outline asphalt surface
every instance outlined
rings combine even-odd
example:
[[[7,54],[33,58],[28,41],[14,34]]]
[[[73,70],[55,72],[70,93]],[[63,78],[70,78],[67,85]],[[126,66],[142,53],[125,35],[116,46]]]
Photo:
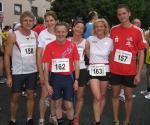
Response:
[[[133,107],[131,121],[131,125],[150,125],[150,100],[145,99],[143,95],[140,94],[140,91],[146,89],[146,82],[145,67],[142,74],[142,79],[141,84],[137,87],[136,88],[134,92],[136,96],[137,97],[133,99]],[[0,108],[1,106],[0,115],[0,125],[8,125],[8,123],[10,116],[10,109],[9,109],[11,90],[4,84],[0,84]],[[87,86],[85,90],[84,104],[83,109],[81,113],[80,120],[80,125],[92,125],[92,124],[94,120],[93,116],[92,103],[92,97],[91,92],[89,86]],[[111,98],[112,93],[111,89],[108,89],[107,94],[107,99],[105,108],[103,114],[102,119],[103,125],[111,125],[111,124],[113,120],[112,113],[112,109]],[[26,99],[25,97],[21,97],[20,99],[19,108],[17,114],[17,125],[23,125],[25,124],[26,116]],[[40,94],[40,87],[37,87],[36,93],[37,91],[37,95],[35,98],[36,101],[34,115],[33,117],[35,122],[35,125],[38,125],[38,121],[39,115],[38,105]],[[120,102],[120,117],[121,125],[123,124],[125,114],[124,113],[124,103],[122,102]],[[46,115],[46,125],[50,125],[48,122],[49,110],[47,110]],[[66,122],[65,125],[67,125]]]

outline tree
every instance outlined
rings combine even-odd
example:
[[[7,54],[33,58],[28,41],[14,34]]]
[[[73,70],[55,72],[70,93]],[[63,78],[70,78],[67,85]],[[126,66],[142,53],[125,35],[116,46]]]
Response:
[[[110,25],[114,25],[118,23],[119,23],[117,18],[116,15],[116,9],[119,3],[120,4],[128,4],[130,9],[131,9],[132,14],[132,18],[130,19],[137,18],[141,19],[144,27],[148,26],[150,21],[150,16],[148,12],[150,12],[150,5],[149,0],[55,0],[52,4],[52,10],[54,10],[57,14],[59,19],[65,21],[69,22],[72,20],[70,19],[75,19],[78,17],[83,17],[84,20],[88,19],[86,18],[89,12],[89,11],[94,10],[98,12],[100,16],[101,17],[106,18]]]

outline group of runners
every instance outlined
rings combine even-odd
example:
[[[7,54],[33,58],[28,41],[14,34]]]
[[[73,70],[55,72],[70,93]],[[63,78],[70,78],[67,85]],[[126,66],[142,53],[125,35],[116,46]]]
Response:
[[[34,100],[34,93],[37,81],[37,72],[39,72],[41,91],[41,97],[39,103],[39,113],[40,111],[39,125],[44,125],[45,121],[45,111],[46,113],[45,99],[49,96],[51,97],[50,104],[50,121],[57,125],[63,125],[64,120],[63,117],[63,110],[65,110],[68,121],[68,125],[79,125],[81,111],[83,106],[84,96],[84,89],[89,80],[89,83],[93,97],[93,103],[94,121],[93,125],[102,125],[103,120],[101,116],[105,105],[106,95],[108,84],[110,84],[112,89],[112,97],[113,117],[114,121],[111,123],[114,125],[120,125],[119,116],[119,95],[122,88],[124,89],[125,101],[125,116],[124,125],[131,125],[132,96],[133,90],[141,81],[141,73],[144,61],[144,49],[148,46],[141,29],[130,22],[131,13],[127,5],[122,4],[117,7],[117,16],[120,22],[120,24],[113,26],[110,31],[107,20],[103,18],[99,18],[94,14],[93,29],[93,34],[85,39],[83,36],[86,27],[84,21],[80,20],[75,21],[73,25],[73,36],[68,38],[68,27],[67,23],[59,21],[54,11],[47,11],[44,17],[46,29],[45,29],[38,34],[32,30],[35,19],[31,12],[27,11],[22,13],[20,17],[20,23],[21,25],[19,29],[9,34],[8,37],[5,48],[4,60],[7,79],[7,85],[12,89],[12,93],[10,105],[10,110],[11,114],[10,118],[9,125],[16,125],[16,116],[19,98],[22,91],[22,87],[25,86],[27,94],[27,114],[26,125],[35,125],[33,120]],[[85,62],[85,55],[89,60],[89,66]]]

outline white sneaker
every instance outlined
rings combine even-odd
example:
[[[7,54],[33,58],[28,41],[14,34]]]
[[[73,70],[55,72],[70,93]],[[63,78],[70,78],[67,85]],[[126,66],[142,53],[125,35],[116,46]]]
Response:
[[[123,102],[125,102],[125,96],[123,95],[119,95],[119,100]]]
[[[44,125],[44,122],[39,122],[39,124],[37,125]]]
[[[146,90],[142,90],[140,93],[144,95],[147,95],[148,93],[148,91]]]
[[[57,119],[56,116],[51,116],[50,114],[49,121],[49,122],[53,124],[54,125],[58,125]]]
[[[134,94],[133,93],[132,98],[136,98],[136,95]]]
[[[150,93],[149,91],[147,95],[145,95],[145,97],[146,99],[150,99]]]

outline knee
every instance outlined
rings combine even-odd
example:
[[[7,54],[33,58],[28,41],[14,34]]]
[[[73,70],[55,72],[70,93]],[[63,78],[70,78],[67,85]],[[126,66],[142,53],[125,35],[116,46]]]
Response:
[[[77,100],[78,102],[82,102],[83,100],[83,96],[79,95],[78,97],[77,95]]]
[[[119,99],[119,94],[113,94],[112,97],[112,99]]]
[[[106,96],[106,94],[102,94],[101,96],[101,100],[105,100]]]
[[[28,92],[27,95],[27,99],[30,100],[34,99],[34,92]]]
[[[70,103],[65,106],[65,107],[67,111],[69,110],[73,110],[73,105],[74,104]]]
[[[94,103],[100,103],[101,99],[101,96],[95,96],[94,99]]]
[[[20,95],[21,94],[13,94],[11,98],[11,103],[17,103],[19,99]]]
[[[57,109],[61,109],[61,104],[59,103],[55,103],[54,107],[57,111]]]
[[[131,102],[132,100],[132,95],[125,95],[125,101],[127,102]]]

